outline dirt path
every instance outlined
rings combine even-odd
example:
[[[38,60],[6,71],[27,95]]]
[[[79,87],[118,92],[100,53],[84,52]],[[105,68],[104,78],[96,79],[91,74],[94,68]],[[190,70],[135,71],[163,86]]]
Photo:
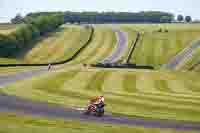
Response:
[[[200,47],[200,40],[199,40],[195,42],[194,43],[184,49],[174,57],[166,64],[162,66],[163,68],[168,69],[175,69],[178,64],[182,62],[182,61],[190,56],[194,50]]]
[[[117,62],[124,53],[124,52],[128,45],[128,36],[126,32],[123,32],[117,29],[118,28],[113,28],[113,31],[116,33],[117,41],[115,50],[111,53],[112,54],[101,62],[104,64],[108,64]]]

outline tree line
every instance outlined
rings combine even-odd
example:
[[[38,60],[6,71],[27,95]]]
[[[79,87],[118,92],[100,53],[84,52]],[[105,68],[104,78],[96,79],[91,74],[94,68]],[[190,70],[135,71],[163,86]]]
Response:
[[[4,35],[0,34],[0,56],[3,57],[15,57],[22,49],[26,47],[34,40],[43,35],[56,29],[62,24],[64,23],[64,16],[61,14],[51,14],[47,15],[46,15],[34,17],[26,17],[22,23],[15,31],[7,35]]]
[[[26,14],[28,15],[23,18],[20,14],[15,15],[17,16],[10,21],[15,24],[25,22],[31,18],[37,17],[39,16],[43,16],[55,14],[62,14],[64,15],[64,19],[66,23],[94,23],[92,24],[99,23],[162,23],[181,22],[192,22],[192,17],[190,16],[184,16],[180,14],[178,15],[176,19],[172,13],[163,12],[155,11],[150,11],[134,13],[124,12],[100,12],[102,13],[96,12],[72,12],[69,11],[65,12],[39,12]]]
[[[155,11],[148,11],[135,13],[129,12],[72,12],[68,11],[66,12],[41,12],[31,13],[27,14],[23,19],[20,15],[17,15],[13,20],[12,18],[12,23],[18,23],[25,22],[30,18],[39,16],[43,16],[53,14],[62,14],[64,15],[64,19],[66,23],[93,23],[91,24],[102,23],[169,23],[173,21],[174,20],[174,16],[172,13]]]
[[[179,14],[177,17],[177,21],[180,22],[191,22],[192,21],[192,17],[190,16],[186,16],[184,17],[183,15]]]
[[[67,22],[71,22],[90,23],[169,23],[174,19],[174,15],[170,13],[162,12],[156,12],[151,11],[147,12],[140,12],[136,13],[124,12],[105,12],[101,13],[95,12],[65,12],[65,21]]]

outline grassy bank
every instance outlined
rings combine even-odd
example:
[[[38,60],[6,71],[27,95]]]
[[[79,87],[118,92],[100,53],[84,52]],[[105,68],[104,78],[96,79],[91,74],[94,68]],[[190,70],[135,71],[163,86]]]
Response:
[[[56,31],[42,37],[41,37],[33,42],[32,41],[33,44],[23,50],[22,51],[16,58],[0,58],[0,64],[15,63],[42,63],[47,63],[57,61],[59,61],[70,58],[76,51],[86,43],[90,35],[92,29],[79,26],[67,25],[63,25]]]
[[[105,95],[107,105],[106,110],[113,113],[126,115],[160,119],[171,119],[191,121],[199,121],[200,115],[200,99],[199,94],[200,92],[199,75],[195,73],[169,72],[165,71],[145,71],[141,70],[137,71],[133,70],[123,71],[112,69],[106,70],[78,68],[71,69],[65,69],[53,72],[49,74],[34,77],[26,80],[20,81],[1,89],[2,92],[12,95],[15,95],[37,101],[42,101],[74,107],[78,106],[83,107],[87,104],[89,98],[98,95]]]
[[[136,48],[135,52],[132,56],[132,62],[139,64],[145,64],[152,65],[158,69],[161,65],[166,63],[173,57],[192,42],[200,37],[200,31],[199,24],[137,24],[135,25],[121,25],[124,27],[139,31],[141,33],[141,37]]]
[[[72,133],[81,133],[79,132],[86,133],[109,133],[113,132],[117,133],[121,133],[122,131],[128,133],[163,133],[163,131],[163,129],[149,128],[138,127],[122,125],[107,124],[90,122],[82,122],[74,120],[61,120],[49,119],[40,117],[22,116],[24,117],[17,116],[14,114],[5,114],[1,113],[0,116],[1,117],[0,122],[0,132],[5,133],[14,133],[18,132],[23,133],[31,132],[44,133],[42,132],[51,133],[64,133],[68,132]],[[170,129],[164,129],[165,130],[164,132],[167,133],[197,133],[194,131],[178,131]]]

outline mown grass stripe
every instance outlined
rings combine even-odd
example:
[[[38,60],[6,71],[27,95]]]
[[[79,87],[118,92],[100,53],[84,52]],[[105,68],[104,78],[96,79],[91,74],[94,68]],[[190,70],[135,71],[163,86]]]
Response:
[[[142,32],[143,32],[142,39],[144,44],[142,44],[144,49],[146,48],[148,50],[143,54],[144,50],[136,48],[137,54],[138,52],[137,56],[131,58],[136,61],[137,64],[143,64],[154,65],[154,67],[159,68],[160,65],[165,64],[173,57],[184,48],[191,42],[199,37],[200,34],[199,29],[195,31],[190,29],[189,27],[182,29],[177,29],[176,27],[159,25],[159,26],[162,30],[163,27],[163,30],[167,28],[168,32],[160,32],[156,31],[156,28],[150,25],[146,27],[141,31],[143,26],[144,25],[138,25],[137,27],[134,25],[129,25],[125,27],[131,29],[136,29],[141,32]],[[165,56],[163,56],[163,51],[165,54]],[[142,41],[138,42],[141,43],[141,42]],[[153,47],[153,52],[152,50]]]
[[[177,102],[173,101],[167,101],[167,99],[155,99],[152,97],[148,98],[144,97],[146,96],[142,97],[138,95],[132,96],[134,97],[129,97],[125,95],[126,96],[121,96],[121,98],[126,98],[122,101],[125,102],[129,102],[129,103],[134,105],[135,104],[141,104],[145,106],[143,107],[148,106],[153,106],[159,108],[178,109],[176,110],[182,111],[180,110],[185,111],[196,111],[200,112],[200,109],[199,104],[192,104],[188,103],[184,104],[184,102],[176,101]],[[118,96],[112,96],[115,97],[120,97]],[[172,109],[171,111],[173,111]]]
[[[96,52],[95,50],[96,54],[95,56],[90,58],[87,62],[92,63],[97,63],[101,61],[105,58],[109,56],[110,54],[110,52],[112,52],[116,44],[116,37],[114,33],[110,28],[109,31],[105,33],[105,38],[103,38],[104,42],[100,44],[102,45],[100,47]]]
[[[170,41],[170,40],[166,38],[163,40],[163,44],[162,47],[163,45],[163,50],[161,54],[161,55],[165,55],[161,57],[163,58],[160,60],[161,61],[160,64],[166,64],[169,60],[171,56],[170,55],[171,50],[170,49],[171,46]],[[158,58],[160,58],[159,56]]]
[[[163,92],[170,92],[171,91],[168,87],[167,81],[165,80],[156,80],[155,82],[157,90],[161,91],[161,92],[165,91]]]
[[[86,71],[81,71],[77,74],[70,80],[64,84],[63,84],[62,88],[68,89],[79,90],[83,90],[88,84],[92,79],[93,77],[98,71],[90,71],[84,70]]]
[[[146,58],[145,64],[153,65],[154,63],[154,57],[155,59],[154,54],[155,51],[154,50],[156,42],[156,40],[152,38],[152,35],[148,33],[146,39],[145,40],[145,44],[147,45],[144,45],[145,49],[146,52],[144,52],[148,55],[145,56]]]
[[[123,96],[123,100],[119,100],[122,99],[122,98],[119,97],[115,99],[113,96],[111,102],[110,99],[107,99],[109,105],[110,104],[112,103],[112,109],[111,107],[107,107],[114,112],[127,112],[125,113],[130,115],[137,116],[143,116],[152,118],[161,118],[174,119],[178,119],[187,120],[191,119],[197,122],[200,116],[199,109],[196,109],[198,110],[188,107],[184,107],[184,105],[180,106],[172,106],[169,104],[164,104],[154,103],[146,101],[138,100],[131,100],[124,97]]]
[[[200,72],[200,64],[196,66],[194,70],[196,72]]]
[[[87,87],[86,85],[85,90],[88,90],[92,92],[93,91],[97,91],[102,92],[103,86],[105,79],[110,73],[109,71],[101,71],[99,72],[98,72],[93,76],[91,81],[89,81]]]
[[[132,63],[143,64],[144,61],[143,60],[144,56],[145,52],[144,54],[142,47],[143,49],[143,42],[144,34],[141,34],[140,38],[137,45],[136,44],[135,52],[133,53],[131,61]]]
[[[118,100],[114,102],[119,103],[117,105],[119,106],[119,104],[124,104],[128,105],[127,104],[133,107],[136,107],[137,109],[137,110],[141,111],[139,107],[143,107],[144,108],[145,106],[145,110],[148,111],[149,110],[146,106],[146,102],[144,106],[144,101],[137,101],[135,104],[135,100],[131,100],[131,102],[129,99],[125,98],[123,101],[123,102]],[[155,107],[155,105],[159,107],[159,105],[155,103],[154,105]],[[76,94],[77,99],[79,95],[80,94]],[[114,103],[109,103],[112,105],[114,105]],[[158,110],[154,107],[153,107],[154,108],[156,109],[152,111]],[[147,103],[147,106],[149,106],[149,103]],[[109,101],[109,97],[107,100]],[[120,105],[121,108],[122,105]],[[167,107],[166,104],[165,107]],[[166,108],[162,109],[165,110],[165,109]],[[183,112],[185,111],[183,110],[182,110]],[[152,109],[152,107],[150,108],[151,109]],[[126,103],[127,102],[129,103]],[[141,104],[143,105],[140,105]]]
[[[168,83],[168,87],[172,92],[179,93],[183,93],[187,94],[188,93],[192,93],[192,92],[189,88],[185,88],[187,87],[183,84],[185,83],[179,80],[169,80],[167,81]]]
[[[160,118],[164,118],[189,119],[194,117],[199,118],[196,116],[190,116],[191,113],[197,115],[195,114],[198,114],[193,111],[190,113],[189,111],[181,110],[183,111],[178,110],[178,112],[174,108],[169,111],[170,110],[165,108],[153,107],[155,106],[152,107],[147,104],[147,106],[142,104],[136,103],[132,103],[129,98],[128,100],[126,97],[120,98],[122,97],[106,97],[106,101],[108,105],[113,105],[111,106],[107,106],[106,109],[115,112],[122,112],[126,114],[133,115],[144,116],[149,117]],[[89,94],[90,95],[84,95],[87,93],[77,92],[73,92],[73,96],[70,92],[72,91],[70,90],[71,91],[67,92],[65,96],[60,96],[58,97],[54,95],[48,95],[48,96],[48,101],[52,102],[51,103],[55,102],[57,103],[59,102],[63,104],[64,105],[72,105],[72,106],[76,105],[84,106],[84,105],[89,97],[93,95]],[[47,99],[44,99],[47,95],[45,92],[44,94],[40,94],[40,96],[43,100],[47,100]],[[37,96],[36,98],[35,96],[35,100],[38,100]],[[56,98],[59,101],[55,101]],[[177,112],[178,114],[179,115],[175,115]],[[124,100],[120,100],[123,99],[125,99],[125,103]],[[185,115],[186,115],[186,117],[182,117]],[[69,97],[68,95],[69,93]]]
[[[26,80],[24,80],[25,82],[20,81],[16,83],[11,85],[9,85],[5,88],[10,88],[11,91],[13,87],[13,90],[17,87],[21,88],[19,89],[15,90],[20,92],[20,90],[21,89],[21,91],[29,91],[33,89],[35,90],[39,90],[50,93],[59,93],[60,95],[60,91],[63,92],[61,89],[62,84],[77,74],[78,71],[76,70],[72,70],[74,71],[63,72],[53,73],[37,76],[34,77],[30,79]],[[17,84],[17,86],[16,86],[14,85]],[[28,86],[30,87],[27,87]]]
[[[106,36],[105,35],[102,39],[101,37],[101,42],[100,40],[96,48],[97,49],[92,50],[94,51],[90,53],[90,56],[89,54],[87,58],[85,58],[84,62],[88,62],[87,63],[96,61],[96,56],[98,56],[99,52],[105,47],[104,44],[105,44],[105,40]]]
[[[132,100],[136,99],[140,100],[138,99],[142,99],[143,101],[143,99],[155,102],[162,102],[166,103],[179,104],[177,105],[183,104],[191,106],[192,105],[196,106],[196,107],[200,105],[200,100],[195,100],[189,99],[182,97],[184,98],[169,97],[171,96],[167,97],[169,96],[152,95],[147,94],[143,93],[125,93],[121,92],[119,93],[113,92],[109,94],[112,94],[110,95],[117,96],[126,97],[132,99]]]
[[[74,38],[76,39],[72,41],[74,42],[70,43],[72,44],[70,47],[72,48],[68,48],[69,43],[68,45],[68,43],[64,46],[67,46],[67,51],[65,51],[65,54],[63,58],[67,59],[66,58],[66,57],[70,57],[75,53],[72,53],[72,51],[75,51],[84,45],[85,45],[89,38],[90,38],[91,34],[92,30],[91,32],[92,29],[90,27],[89,29],[81,30],[79,33],[78,37]],[[77,44],[79,41],[79,44],[82,44],[80,45],[75,45],[73,44]],[[71,55],[69,56],[69,53],[71,53]],[[85,28],[84,26],[83,28]],[[70,41],[70,38],[69,39]],[[78,38],[80,39],[77,39]]]
[[[178,93],[164,92],[154,91],[150,91],[152,92],[143,92],[144,94],[156,96],[157,95],[169,97],[180,98],[182,98],[194,100],[200,100],[200,97],[197,93],[196,95],[189,93],[191,94],[183,93]]]
[[[185,80],[183,81],[186,87],[190,89],[191,89],[192,92],[196,93],[200,93],[200,83],[198,82],[194,82],[193,80],[187,79],[189,80]]]
[[[80,56],[79,56],[71,62],[69,63],[73,65],[76,64],[78,64],[86,60],[88,59],[86,58],[89,58],[99,46],[98,47],[98,43],[93,43],[96,42],[101,42],[101,39],[103,39],[102,36],[103,38],[102,33],[104,32],[99,32],[99,29],[95,28],[94,27],[94,31],[91,42],[90,43],[80,54]]]
[[[71,62],[73,63],[70,64],[74,64],[85,63],[96,63],[107,56],[107,55],[113,48],[115,43],[113,39],[115,39],[115,36],[111,35],[113,34],[111,30],[111,29],[104,28],[100,27],[96,27],[94,28],[95,30],[94,35],[90,44],[80,55],[78,58]]]
[[[181,101],[170,100],[159,98],[147,98],[142,97],[139,95],[144,93],[139,93],[138,96],[129,97],[125,95],[126,96],[109,96],[105,95],[107,104],[113,106],[109,106],[105,108],[109,111],[117,112],[121,112],[124,114],[143,116],[145,116],[157,118],[157,117],[164,118],[189,119],[197,120],[198,117],[199,119],[199,113],[200,111],[199,104],[195,103],[196,104],[185,103],[187,104],[181,104]],[[36,98],[41,97],[43,97],[38,99],[40,99],[47,100],[47,98],[52,104],[53,102],[60,103],[68,105],[84,105],[89,97],[97,94],[92,94],[93,92],[90,93],[84,89],[81,88],[77,89],[65,87],[60,87],[62,88],[60,92],[59,93],[61,94],[45,93],[41,93],[37,91],[35,92],[34,93],[35,100],[39,100]],[[115,73],[115,74],[112,79],[116,79],[117,80],[113,80],[107,81],[113,84],[113,81],[117,81],[117,87],[121,88],[119,92],[120,92],[124,91],[122,86],[119,84],[123,84],[123,78],[124,72],[121,72],[118,74],[119,72],[114,71],[111,73]],[[85,80],[90,82],[91,82],[91,78],[86,77]],[[78,79],[74,84],[77,84]],[[119,80],[122,83],[118,84]],[[111,91],[113,92],[117,92],[116,90]],[[35,91],[35,90],[36,89],[32,88],[31,89]],[[83,74],[86,75],[90,72]],[[97,73],[99,72],[97,71],[93,71]],[[35,96],[38,94],[39,94],[39,96]],[[116,75],[117,75],[119,76],[117,78]],[[109,86],[112,87],[116,87],[114,86]],[[31,92],[31,96],[33,95]],[[28,97],[30,96],[25,96]]]
[[[105,79],[105,81],[103,85],[103,91],[106,92],[119,92],[123,91],[123,74],[122,72],[118,72],[112,71],[114,72],[110,72],[109,74]]]
[[[139,92],[147,92],[156,91],[155,85],[155,81],[154,80],[153,81],[151,77],[148,73],[144,74],[146,73],[142,74],[138,74],[136,78],[136,88],[137,88]]]
[[[136,75],[132,74],[127,74],[124,76],[123,83],[124,91],[129,93],[133,93],[137,92],[136,85]]]
[[[122,57],[118,62],[118,63],[122,63],[126,61],[124,60],[126,60],[131,49],[134,41],[136,40],[137,32],[135,30],[125,27],[120,27],[120,29],[128,33],[127,36],[128,34],[128,45],[125,51],[125,53]]]
[[[163,47],[164,43],[163,42],[162,44],[163,40],[156,40],[154,46],[155,44],[153,51],[154,56],[153,61],[154,59],[153,63],[155,66],[159,68],[161,65],[161,64],[162,61],[160,61],[164,59],[159,56],[162,55],[164,52],[164,45]]]
[[[48,76],[48,78],[43,80],[45,80],[45,82],[42,80],[41,80],[35,84],[39,87],[36,89],[44,89],[44,90],[52,93],[56,93],[60,91],[59,90],[64,83],[64,82],[68,81],[68,80],[76,75],[78,71],[72,71],[68,72],[64,72],[52,75],[53,76]]]
[[[147,32],[146,34],[145,32],[144,37],[142,43],[142,54],[144,55],[140,55],[143,57],[141,57],[143,62],[141,63],[143,64],[147,64],[148,60],[148,56],[145,55],[148,55],[149,51],[148,53],[148,50],[151,50],[149,40],[151,42],[151,40],[150,40],[145,39],[149,37]]]
[[[21,55],[24,56],[23,54],[27,54],[23,57],[26,63],[45,63],[57,61],[65,59],[71,57],[85,42],[90,34],[89,29],[85,29],[84,27],[76,26],[69,26],[63,25],[65,26],[60,27],[60,30],[54,33],[52,33],[45,38],[41,38],[41,40],[38,40],[36,46],[33,48],[27,53],[24,53]]]
[[[80,54],[82,55],[78,57],[77,60],[73,61],[75,62],[79,62],[77,63],[84,62],[85,62],[90,58],[96,55],[98,50],[100,47],[101,43],[104,44],[104,40],[105,36],[106,32],[105,34],[106,31],[98,29],[99,28],[94,28],[94,33],[92,39],[92,41],[91,41],[89,46]]]
[[[188,70],[193,66],[199,61],[200,49],[200,48],[196,48],[198,49],[194,49],[191,54],[180,63],[181,64],[177,66],[178,71],[179,70],[183,70],[187,71]]]
[[[0,130],[1,133],[15,133],[19,132],[24,133],[31,133],[35,132],[40,133],[46,132],[44,133],[53,133],[57,132],[62,133],[80,133],[78,132],[85,133],[114,133],[121,133],[121,131],[125,132],[126,133],[175,133],[198,133],[195,131],[177,131],[173,129],[165,129],[163,132],[163,129],[155,128],[149,128],[133,126],[114,124],[99,123],[79,121],[77,120],[62,120],[46,118],[41,117],[27,116],[23,116],[23,119],[22,117],[12,113],[1,113],[0,116],[3,119],[0,119],[0,123],[2,127]]]

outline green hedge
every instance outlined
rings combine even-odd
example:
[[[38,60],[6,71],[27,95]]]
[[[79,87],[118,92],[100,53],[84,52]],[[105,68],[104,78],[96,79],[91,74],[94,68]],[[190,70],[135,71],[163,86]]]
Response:
[[[3,57],[14,57],[18,53],[25,47],[31,43],[32,41],[40,36],[53,31],[58,28],[58,27],[64,23],[64,16],[62,15],[49,15],[47,16],[39,16],[35,18],[31,18],[28,20],[18,28],[17,29],[16,31],[11,33],[8,35],[0,35],[0,56]]]

